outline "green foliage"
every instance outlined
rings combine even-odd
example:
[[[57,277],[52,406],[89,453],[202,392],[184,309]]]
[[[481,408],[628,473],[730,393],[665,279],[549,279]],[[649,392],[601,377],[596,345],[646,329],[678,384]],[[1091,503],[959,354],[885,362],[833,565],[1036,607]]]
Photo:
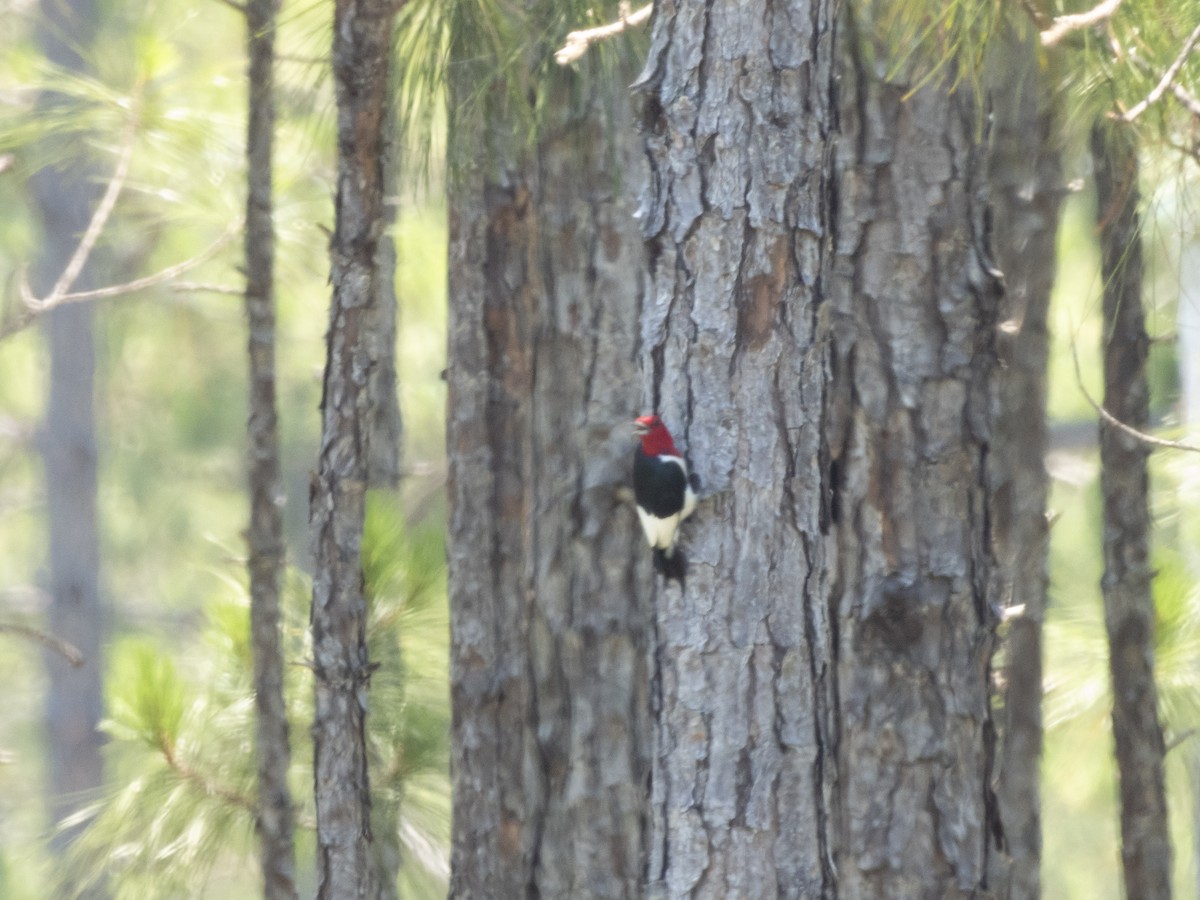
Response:
[[[1074,93],[1099,111],[1128,112],[1150,96],[1166,72],[1180,57],[1191,32],[1200,22],[1196,15],[1200,8],[1195,3],[1171,4],[1122,3],[1113,16],[1100,27],[1080,30],[1074,49],[1080,51],[1079,64],[1097,70],[1101,77],[1082,83],[1088,90]],[[1138,118],[1145,137],[1172,137],[1188,127],[1194,115],[1168,90]],[[1200,87],[1200,75],[1194,66],[1183,65],[1171,81],[1194,96]]]
[[[57,893],[65,895],[104,881],[116,897],[140,898],[185,893],[202,880],[222,854],[252,847],[254,765],[250,737],[253,733],[253,701],[248,692],[232,690],[224,678],[206,679],[203,687],[183,683],[170,656],[145,639],[130,639],[115,648],[108,683],[110,720],[103,726],[112,739],[108,752],[110,763],[121,775],[113,784],[124,784],[65,823],[87,825],[75,843]],[[220,669],[223,659],[204,663],[209,675]]]
[[[1091,477],[1079,486],[1057,483],[1051,505],[1060,514],[1052,532],[1051,601],[1045,632],[1046,676],[1045,714],[1046,748],[1043,765],[1044,887],[1045,896],[1081,900],[1119,899],[1119,822],[1111,724],[1111,696],[1107,641],[1100,584],[1101,513],[1097,461],[1090,459]],[[1175,855],[1175,883],[1180,896],[1186,896],[1192,883],[1189,835],[1192,815],[1187,734],[1200,725],[1200,598],[1194,543],[1182,539],[1181,526],[1195,527],[1197,506],[1172,471],[1182,464],[1194,471],[1196,462],[1165,456],[1154,459],[1153,472],[1156,531],[1154,596],[1157,613],[1155,655],[1160,714],[1168,744],[1182,736],[1186,742],[1167,756],[1167,790]]]
[[[184,713],[184,689],[171,659],[165,656],[151,643],[144,639],[130,639],[114,648],[114,664],[108,681],[110,720],[106,730],[117,739],[138,741],[167,757],[173,754],[178,741]]]
[[[965,82],[982,95],[982,71],[988,42],[995,39],[1008,15],[1014,22],[1018,21],[999,0],[953,0],[947,3],[922,1],[897,3],[886,0],[862,0],[847,7],[846,14],[854,24],[852,32],[866,61],[876,74],[913,92],[929,83],[948,78],[952,89]]]
[[[406,5],[398,20],[398,52],[400,64],[400,120],[429,127],[449,91],[452,98],[446,109],[447,133],[457,138],[446,146],[452,173],[472,165],[488,164],[531,146],[543,132],[549,117],[581,112],[582,85],[587,79],[619,77],[616,68],[636,42],[644,45],[645,37],[636,28],[613,40],[601,42],[571,70],[559,66],[553,59],[569,32],[611,22],[620,17],[618,2],[589,3],[584,0],[525,0],[520,4],[495,0],[417,0]],[[422,144],[417,150],[427,152],[431,144]]]
[[[237,862],[254,858],[253,821],[255,782],[254,730],[248,597],[239,579],[224,577],[207,605],[207,623],[190,678],[181,675],[169,651],[145,639],[127,639],[115,648],[108,686],[111,717],[104,727],[113,740],[108,752],[121,784],[70,823],[86,823],[59,890],[80,889],[104,879],[116,898],[194,896],[194,888]],[[371,497],[362,553],[370,610],[368,635],[371,657],[380,665],[372,679],[368,725],[376,838],[400,845],[404,883],[419,896],[444,895],[449,830],[447,653],[448,639],[442,527],[436,520],[408,528],[393,496]],[[313,693],[307,647],[307,612],[312,593],[306,579],[292,570],[284,592],[284,643],[287,697],[293,747],[292,781],[301,827],[311,828],[311,751],[307,744]]]

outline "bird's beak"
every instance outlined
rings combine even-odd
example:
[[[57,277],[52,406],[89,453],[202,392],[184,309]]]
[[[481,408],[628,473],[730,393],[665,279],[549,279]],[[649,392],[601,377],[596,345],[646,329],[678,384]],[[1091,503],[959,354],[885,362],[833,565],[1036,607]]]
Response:
[[[633,424],[633,432],[634,436],[639,437],[643,436],[649,433],[648,427],[639,422],[635,421]]]

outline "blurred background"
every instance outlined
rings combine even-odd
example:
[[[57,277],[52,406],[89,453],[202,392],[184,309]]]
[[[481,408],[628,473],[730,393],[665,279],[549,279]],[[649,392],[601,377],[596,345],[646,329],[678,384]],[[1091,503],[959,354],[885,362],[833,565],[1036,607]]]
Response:
[[[246,369],[240,245],[236,239],[171,283],[93,303],[101,595],[107,630],[104,649],[106,787],[81,801],[100,826],[78,860],[120,897],[241,897],[259,890],[253,824],[241,802],[253,788],[248,609],[244,569]],[[80,49],[95,77],[70,77],[47,61],[31,2],[6,2],[0,54],[0,272],[6,316],[18,309],[21,272],[38,256],[41,228],[27,188],[33,171],[70,164],[81,141],[102,185],[133,134],[128,182],[103,236],[96,281],[110,284],[197,258],[241,219],[244,202],[245,62],[243,17],[221,3],[103,4],[92,46]],[[431,112],[423,134],[412,133],[398,206],[399,387],[404,421],[404,488],[398,501],[375,503],[369,514],[366,555],[374,658],[385,665],[373,683],[372,734],[379,747],[400,747],[372,783],[403,819],[405,896],[444,896],[449,836],[447,621],[443,535],[446,225],[438,116]],[[1052,567],[1046,638],[1046,746],[1042,769],[1045,897],[1097,900],[1120,897],[1120,860],[1101,578],[1101,523],[1095,414],[1076,382],[1074,352],[1091,395],[1100,396],[1100,274],[1085,152],[1079,148],[1066,167],[1079,186],[1065,206],[1051,322]],[[333,101],[327,66],[327,5],[287,3],[280,14],[276,191],[279,398],[289,564],[285,620],[302,895],[312,894],[311,754],[305,722],[313,692],[306,667],[308,483],[316,462],[328,303],[328,243],[334,188]],[[1194,454],[1158,452],[1151,459],[1155,524],[1158,682],[1168,745],[1168,787],[1178,896],[1196,895],[1200,849],[1200,640],[1200,461]],[[1181,364],[1200,360],[1200,257],[1194,177],[1175,156],[1148,151],[1143,164],[1153,420],[1162,436],[1196,439],[1200,394]],[[45,494],[39,444],[50,374],[43,329],[35,323],[0,340],[0,622],[41,629],[47,602]],[[39,900],[56,895],[57,874],[46,800],[46,648],[25,636],[0,632],[0,898]],[[47,86],[68,99],[49,113],[36,107]]]

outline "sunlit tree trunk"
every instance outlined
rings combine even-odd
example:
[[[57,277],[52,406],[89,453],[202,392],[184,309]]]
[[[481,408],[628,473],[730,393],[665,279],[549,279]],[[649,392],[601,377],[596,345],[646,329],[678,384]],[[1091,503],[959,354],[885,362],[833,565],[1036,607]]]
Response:
[[[278,0],[248,0],[246,6],[249,64],[247,155],[247,208],[245,232],[246,311],[248,324],[249,372],[248,460],[250,501],[249,568],[256,713],[256,743],[258,779],[257,820],[265,898],[284,900],[296,897],[293,805],[287,779],[291,759],[285,698],[280,626],[280,588],[285,558],[282,521],[279,447],[275,378],[274,230],[272,220],[272,153],[275,112],[273,86],[274,39]]]
[[[48,399],[41,439],[44,466],[49,547],[49,632],[80,650],[84,662],[75,668],[56,652],[45,655],[49,682],[46,705],[48,791],[53,822],[61,822],[103,784],[102,738],[97,726],[102,714],[102,646],[106,627],[99,586],[99,547],[97,513],[97,458],[94,392],[95,359],[92,309],[86,304],[69,304],[49,312],[43,321],[50,363]],[[66,266],[86,228],[100,189],[94,179],[94,170],[84,158],[76,157],[73,165],[62,170],[43,169],[31,178],[29,187],[42,221],[41,250],[34,274],[34,291],[46,297]],[[99,14],[91,0],[73,0],[67,3],[43,3],[37,36],[48,61],[67,70],[83,72],[88,67],[79,54],[92,49]],[[80,290],[89,287],[93,265],[87,265],[75,283]],[[61,832],[53,843],[61,851],[76,829]],[[40,101],[51,107],[57,100],[50,94]],[[92,896],[104,895],[101,887]]]
[[[397,381],[396,350],[398,314],[398,301],[395,286],[397,256],[393,230],[396,221],[398,202],[397,191],[398,149],[396,82],[394,77],[388,87],[388,95],[385,99],[380,167],[384,196],[382,225],[376,245],[376,267],[379,274],[377,283],[378,299],[371,309],[368,336],[371,367],[367,382],[369,397],[371,434],[368,450],[368,482],[371,488],[394,489],[400,484],[403,432]]]
[[[825,410],[830,319],[828,273],[832,235],[831,142],[835,122],[832,2],[805,0],[748,5],[724,0],[660,0],[655,9],[651,50],[639,84],[650,175],[642,218],[653,275],[641,319],[646,403],[662,414],[702,482],[701,504],[682,537],[690,568],[685,585],[658,583],[655,601],[656,647],[652,685],[656,722],[648,887],[652,897],[840,897],[835,858],[837,765],[835,629],[830,616],[829,523]]]
[[[891,35],[878,34],[864,6],[842,30],[841,137],[838,147],[838,230],[833,284],[834,356],[830,432],[834,534],[829,605],[835,619],[838,725],[836,751],[838,810],[835,850],[839,898],[986,896],[988,859],[999,840],[998,816],[991,790],[994,733],[989,704],[990,661],[996,621],[988,601],[994,572],[988,511],[987,460],[992,431],[991,395],[1000,289],[988,255],[985,135],[967,80],[950,89],[950,73],[924,80],[890,55]]]
[[[1064,190],[1050,82],[1040,70],[1035,33],[1020,36],[1011,28],[1000,35],[989,73],[995,112],[990,182],[992,189],[996,260],[1005,277],[997,335],[999,362],[993,387],[997,419],[988,457],[991,498],[990,519],[997,566],[994,603],[1011,614],[1004,644],[1003,701],[996,790],[1007,840],[1007,853],[991,853],[993,892],[1010,900],[1036,900],[1040,895],[1041,834],[1040,787],[1042,745],[1042,629],[1048,579],[1049,530],[1046,509],[1049,481],[1044,462],[1047,445],[1046,414],[1046,376],[1049,343],[1047,317],[1056,264],[1056,235]]]
[[[374,898],[379,887],[371,847],[370,805],[364,725],[371,668],[365,638],[366,617],[361,552],[369,463],[372,407],[368,381],[372,366],[371,327],[380,293],[378,265],[378,241],[385,227],[384,135],[393,19],[398,5],[392,0],[337,0],[334,12],[333,66],[337,105],[338,169],[334,235],[331,242],[333,292],[322,403],[322,434],[318,468],[311,489],[311,524],[314,547],[312,623],[315,711],[313,728],[319,898]]]
[[[462,898],[641,897],[649,718],[646,644],[650,627],[650,560],[625,492],[633,448],[631,423],[639,404],[637,316],[643,289],[643,248],[627,195],[640,179],[627,102],[628,67],[605,73],[586,59],[578,71],[558,70],[536,85],[536,52],[518,77],[547,99],[534,141],[523,143],[532,110],[517,111],[497,97],[471,107],[479,86],[471,61],[482,54],[458,37],[450,99],[459,160],[450,190],[450,313],[448,434],[449,560],[452,642],[454,824],[451,895]],[[540,6],[525,7],[535,23]]]
[[[1101,476],[1104,507],[1104,574],[1102,580],[1113,692],[1113,726],[1120,785],[1122,850],[1126,896],[1146,900],[1171,896],[1171,854],[1164,783],[1164,740],[1158,717],[1154,667],[1155,614],[1151,586],[1148,447],[1108,421],[1100,422]],[[1142,303],[1143,259],[1138,209],[1140,199],[1137,145],[1131,128],[1098,122],[1091,137],[1097,192],[1102,275],[1104,287],[1104,408],[1119,421],[1142,432],[1147,429],[1149,393],[1145,370],[1149,349]]]

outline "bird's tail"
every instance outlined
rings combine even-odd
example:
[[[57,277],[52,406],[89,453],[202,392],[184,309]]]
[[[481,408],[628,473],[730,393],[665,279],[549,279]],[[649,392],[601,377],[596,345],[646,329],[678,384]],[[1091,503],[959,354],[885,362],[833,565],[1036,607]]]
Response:
[[[677,580],[682,585],[685,580],[686,572],[686,561],[684,555],[677,546],[665,550],[660,548],[654,548],[654,568],[667,580]]]

